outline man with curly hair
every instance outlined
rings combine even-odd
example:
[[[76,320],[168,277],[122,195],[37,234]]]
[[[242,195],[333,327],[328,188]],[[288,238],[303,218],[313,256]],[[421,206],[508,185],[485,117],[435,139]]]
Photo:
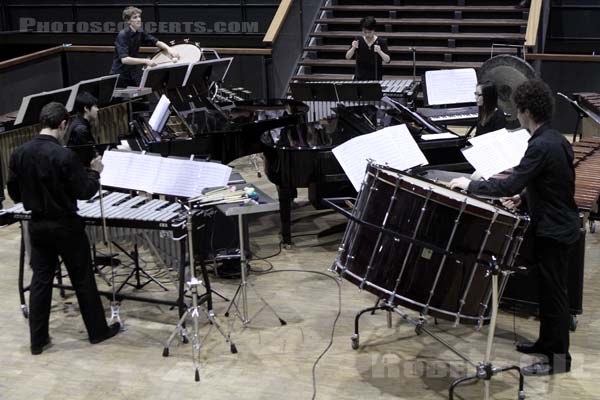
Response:
[[[570,144],[561,133],[550,127],[549,122],[553,113],[554,103],[551,89],[541,80],[531,80],[520,85],[515,92],[514,99],[517,109],[517,116],[522,126],[531,133],[526,153],[507,179],[491,179],[487,181],[472,181],[466,178],[456,178],[450,182],[451,188],[459,188],[477,194],[496,196],[513,196],[501,199],[504,205],[512,209],[526,204],[535,238],[534,243],[535,255],[539,266],[540,316],[539,337],[535,343],[518,343],[516,350],[528,354],[538,354],[544,356],[545,360],[523,368],[523,372],[528,375],[546,375],[570,371],[571,357],[569,353],[569,326],[570,320],[567,287],[569,250],[580,237],[578,211],[574,199],[575,174],[573,164],[573,152]]]

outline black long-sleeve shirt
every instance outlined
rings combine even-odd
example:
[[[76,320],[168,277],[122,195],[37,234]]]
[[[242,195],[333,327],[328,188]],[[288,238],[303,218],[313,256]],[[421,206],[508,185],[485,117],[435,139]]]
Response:
[[[12,154],[9,165],[9,174],[7,186],[10,197],[16,202],[23,202],[24,208],[32,211],[32,219],[57,219],[76,216],[77,207],[76,199],[90,199],[100,188],[98,172],[84,168],[78,156],[72,151],[61,146],[55,137],[48,135],[39,135],[30,141],[18,147]]]
[[[506,127],[506,121],[505,116],[503,111],[499,109],[496,109],[490,118],[485,124],[480,120],[478,120],[476,129],[475,136],[483,135],[483,134],[495,131]]]
[[[364,38],[365,37],[358,37],[354,40],[358,41],[359,45],[355,52],[356,52],[356,63],[354,80],[382,80],[383,72],[383,65],[381,56],[374,51],[375,45],[379,45],[384,53],[389,54],[387,43],[384,39],[378,37],[372,45],[368,46]]]
[[[69,135],[68,145],[78,145],[95,144],[96,142],[91,132],[91,126],[90,122],[81,115],[77,115],[71,122],[68,129]]]
[[[141,30],[134,31],[128,26],[119,32],[115,41],[115,48],[111,70],[111,74],[120,74],[120,80],[140,82],[142,69],[142,65],[129,65],[121,63],[122,58],[129,57],[140,58],[139,48],[142,44],[146,45],[155,46],[158,41],[155,37]]]
[[[573,153],[572,148],[568,141],[557,131],[546,124],[537,129],[529,140],[528,146],[524,156],[507,179],[491,179],[487,181],[474,181],[470,183],[468,190],[474,193],[495,196],[510,196],[521,193],[525,189],[526,202],[531,219],[533,232],[537,236],[550,238],[568,244],[575,242],[579,237],[579,219],[577,207],[574,200],[575,174],[573,164]]]

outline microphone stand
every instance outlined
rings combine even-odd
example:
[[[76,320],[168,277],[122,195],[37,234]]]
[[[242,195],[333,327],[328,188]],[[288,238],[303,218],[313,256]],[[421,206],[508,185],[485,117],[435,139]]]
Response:
[[[578,104],[578,102],[570,98],[561,92],[557,92],[557,95],[563,98],[571,104],[577,113],[578,117],[575,126],[573,134],[572,142],[575,143],[577,139],[578,131],[579,131],[581,122],[583,118],[590,117],[589,113]],[[582,138],[582,133],[583,132],[579,133],[580,141]]]

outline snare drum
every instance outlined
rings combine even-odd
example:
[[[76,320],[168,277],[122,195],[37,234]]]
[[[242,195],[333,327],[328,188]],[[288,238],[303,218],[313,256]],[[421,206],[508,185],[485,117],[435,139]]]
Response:
[[[481,325],[489,321],[489,305],[491,298],[491,278],[485,275],[493,255],[502,269],[506,270],[512,267],[529,220],[470,196],[453,191],[441,186],[386,167],[370,164],[341,244],[334,267],[339,275],[394,305],[399,305],[416,311],[425,316],[430,315],[460,323]],[[500,274],[500,289],[504,288],[507,275]]]
[[[193,44],[185,43],[177,44],[170,46],[173,49],[178,52],[179,56],[180,56],[178,60],[174,61],[168,56],[168,53],[161,51],[157,52],[152,58],[152,62],[153,61],[158,65],[170,63],[192,63],[200,61],[202,58],[202,50],[197,46]]]

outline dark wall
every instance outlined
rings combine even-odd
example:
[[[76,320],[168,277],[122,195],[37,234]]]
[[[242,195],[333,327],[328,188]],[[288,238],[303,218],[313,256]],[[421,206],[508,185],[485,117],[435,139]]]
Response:
[[[546,52],[563,53],[591,54],[593,52],[600,55],[600,3],[596,0],[553,0],[551,4],[550,20],[548,30]]]
[[[595,92],[600,93],[600,63],[594,62],[575,62],[543,61],[541,64],[541,77],[551,87],[554,92],[561,92],[567,95],[578,92]],[[554,126],[562,131],[566,133],[572,133],[574,129],[577,118],[577,114],[573,109],[573,107],[560,97],[555,96],[556,106],[556,110],[554,120]]]
[[[10,53],[18,50],[18,45],[23,44],[28,46],[43,45],[51,46],[66,43],[89,45],[112,45],[119,28],[116,24],[121,22],[121,14],[126,5],[134,5],[142,9],[142,19],[147,29],[165,42],[187,38],[201,43],[203,47],[229,47],[238,46],[251,47],[262,46],[262,40],[281,0],[214,0],[202,1],[184,0],[172,1],[162,0],[130,1],[92,0],[77,1],[65,0],[0,0],[0,30],[5,34],[0,34],[0,42],[5,46],[11,46]]]

